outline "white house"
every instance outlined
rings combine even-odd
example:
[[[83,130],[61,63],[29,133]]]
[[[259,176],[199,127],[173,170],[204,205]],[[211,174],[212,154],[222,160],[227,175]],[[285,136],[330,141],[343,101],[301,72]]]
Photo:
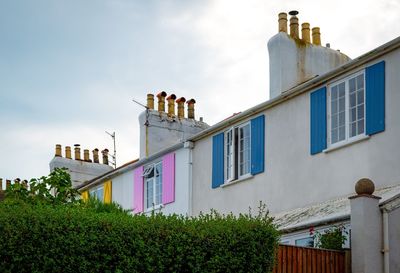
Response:
[[[400,133],[399,111],[397,105],[400,99],[398,70],[400,72],[400,37],[353,60],[338,52],[320,45],[319,28],[313,28],[313,40],[311,44],[309,23],[302,24],[302,38],[298,33],[298,20],[294,13],[290,21],[290,34],[287,34],[286,14],[279,14],[279,33],[268,42],[270,57],[270,95],[271,99],[215,125],[188,139],[194,142],[193,157],[193,180],[192,215],[212,209],[225,213],[247,213],[249,209],[256,210],[261,200],[267,206],[285,234],[282,238],[282,242],[300,245],[314,245],[308,230],[312,227],[321,230],[333,224],[342,224],[351,231],[350,217],[351,205],[348,197],[354,194],[354,185],[360,178],[367,177],[374,181],[382,210],[387,201],[399,199],[400,175],[400,152],[397,144]],[[399,250],[391,252],[393,272],[400,271]],[[394,230],[399,228],[400,219],[397,212],[388,216],[392,223],[398,223]],[[400,245],[400,237],[390,237],[391,245]]]

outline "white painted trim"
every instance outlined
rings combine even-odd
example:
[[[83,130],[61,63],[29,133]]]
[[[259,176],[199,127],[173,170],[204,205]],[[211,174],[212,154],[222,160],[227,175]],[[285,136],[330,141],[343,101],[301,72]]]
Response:
[[[220,185],[220,188],[223,188],[234,184],[248,180],[253,178],[255,176],[250,173],[249,173],[245,175],[240,178],[239,179],[224,183],[225,184]]]
[[[359,135],[355,137],[354,137],[347,141],[344,141],[336,143],[338,145],[333,145],[330,147],[322,151],[325,153],[328,153],[341,148],[349,146],[362,141],[367,140],[371,137],[368,135]]]
[[[247,177],[251,172],[251,122],[249,121],[237,126],[238,132],[238,162],[237,167],[238,175],[238,179],[242,179]],[[242,147],[241,148],[240,141],[240,129],[245,127],[248,126],[249,126],[249,163],[248,161],[249,168],[249,172],[242,175],[240,173],[240,167],[241,155],[240,151]]]
[[[156,205],[145,209],[147,210],[144,211],[144,213],[149,213],[156,210],[159,210],[165,207],[166,206],[162,204],[158,204],[160,205]]]
[[[365,69],[352,73],[340,79],[327,84],[327,118],[326,116],[327,124],[327,144],[328,150],[333,149],[337,146],[342,146],[349,142],[356,141],[358,140],[360,136],[365,135],[366,129],[366,76]],[[350,132],[349,128],[350,120],[349,122],[350,116],[350,112],[349,105],[350,101],[349,86],[349,80],[357,78],[357,77],[363,74],[363,78],[364,84],[363,82],[364,102],[364,132],[363,134],[350,137]],[[331,94],[333,86],[338,86],[342,83],[346,84],[345,85],[345,139],[339,142],[331,144]]]
[[[162,205],[162,201],[161,199],[161,204],[157,204],[150,207],[147,207],[147,182],[151,180],[153,181],[151,181],[153,188],[153,205],[156,200],[156,189],[157,185],[156,180],[156,169],[158,165],[161,165],[161,184],[162,182],[162,175],[163,177],[162,168],[162,161],[157,161],[159,162],[149,164],[145,166],[145,168],[150,167],[148,166],[152,165],[153,173],[153,177],[149,178],[147,177],[143,177],[144,179],[143,195],[144,197],[144,206],[146,209],[146,213],[148,209],[153,210],[154,210],[154,208],[160,205]],[[163,190],[161,187],[161,195],[162,197],[162,192]]]

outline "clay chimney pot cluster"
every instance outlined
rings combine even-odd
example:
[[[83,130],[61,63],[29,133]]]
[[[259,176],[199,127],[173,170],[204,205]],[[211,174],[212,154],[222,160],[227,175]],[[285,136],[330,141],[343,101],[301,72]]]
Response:
[[[93,162],[90,158],[90,153],[89,149],[84,149],[83,156],[83,161],[91,163],[91,162],[95,163],[99,163],[99,149],[95,148],[92,152],[93,158]],[[82,161],[81,156],[81,151],[80,144],[75,144],[74,147],[74,160]],[[62,157],[62,147],[60,144],[56,144],[55,155],[57,157]],[[72,159],[71,152],[71,147],[66,145],[65,150],[65,158],[70,159]],[[107,158],[108,156],[108,150],[106,149],[101,152],[107,151]],[[108,166],[108,159],[107,161],[106,160]]]
[[[288,15],[291,15],[290,22],[290,36],[295,39],[300,39],[299,34],[299,23],[297,15],[299,13],[296,11],[290,11]],[[311,43],[310,30],[310,24],[306,22],[301,24],[301,40],[306,43]],[[281,32],[287,33],[287,15],[284,11],[278,14],[278,31]],[[321,44],[321,36],[319,27],[313,27],[312,30],[312,44],[320,46]]]
[[[161,113],[165,112],[165,99],[168,103],[168,110],[167,112],[168,116],[172,117],[176,116],[175,107],[175,102],[177,105],[177,118],[181,119],[185,118],[185,101],[188,105],[187,114],[187,119],[195,119],[195,114],[194,104],[197,102],[193,99],[187,100],[183,97],[177,98],[175,94],[172,94],[168,96],[166,92],[162,91],[155,96],[158,98],[158,107],[157,111]],[[147,108],[154,111],[154,95],[151,94],[147,94]]]

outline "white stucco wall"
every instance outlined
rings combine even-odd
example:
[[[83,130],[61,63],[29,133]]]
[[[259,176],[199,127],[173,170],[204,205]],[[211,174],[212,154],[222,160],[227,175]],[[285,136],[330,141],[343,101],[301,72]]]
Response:
[[[264,202],[273,213],[291,209],[330,199],[354,192],[354,185],[361,177],[367,177],[373,180],[377,188],[400,183],[400,169],[397,164],[400,160],[400,152],[398,144],[400,133],[400,109],[398,105],[400,99],[398,70],[400,72],[400,49],[376,60],[367,65],[386,60],[386,116],[385,120],[386,130],[360,142],[326,153],[310,155],[310,92],[304,93],[264,111],[265,117],[265,171],[247,180],[224,187],[211,189],[212,161],[212,135],[196,142],[193,154],[193,214],[197,216],[201,211],[206,212],[212,208],[225,213],[229,212],[238,213],[248,212],[249,208],[256,209],[260,201]]]
[[[389,213],[389,248],[389,272],[400,272],[400,208],[397,208]]]
[[[133,185],[134,179],[133,170],[129,170],[117,176],[112,178],[112,201],[117,203],[121,205],[123,209],[131,211],[133,210]]]
[[[184,118],[180,119],[175,116],[171,117],[164,112],[159,112],[155,110],[149,110],[147,114],[146,110],[139,115],[140,133],[140,158],[146,158],[146,129],[147,127],[148,156],[179,143],[193,135],[209,127],[206,123],[192,119]],[[147,119],[148,126],[145,126]]]

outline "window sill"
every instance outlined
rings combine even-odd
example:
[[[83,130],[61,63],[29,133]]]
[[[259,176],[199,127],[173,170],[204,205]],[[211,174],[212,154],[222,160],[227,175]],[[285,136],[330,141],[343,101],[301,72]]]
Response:
[[[251,174],[247,174],[249,175],[246,175],[236,180],[230,181],[231,182],[226,182],[220,186],[222,188],[235,184],[251,179],[255,176]]]
[[[349,146],[356,143],[369,139],[371,137],[368,135],[363,135],[359,137],[358,137],[343,143],[341,143],[337,145],[332,146],[328,148],[323,151],[324,153],[328,153],[335,150],[345,147]]]
[[[151,213],[153,211],[159,210],[165,207],[163,204],[159,204],[159,205],[154,206],[146,209],[144,212],[144,213],[148,214],[146,213]]]

